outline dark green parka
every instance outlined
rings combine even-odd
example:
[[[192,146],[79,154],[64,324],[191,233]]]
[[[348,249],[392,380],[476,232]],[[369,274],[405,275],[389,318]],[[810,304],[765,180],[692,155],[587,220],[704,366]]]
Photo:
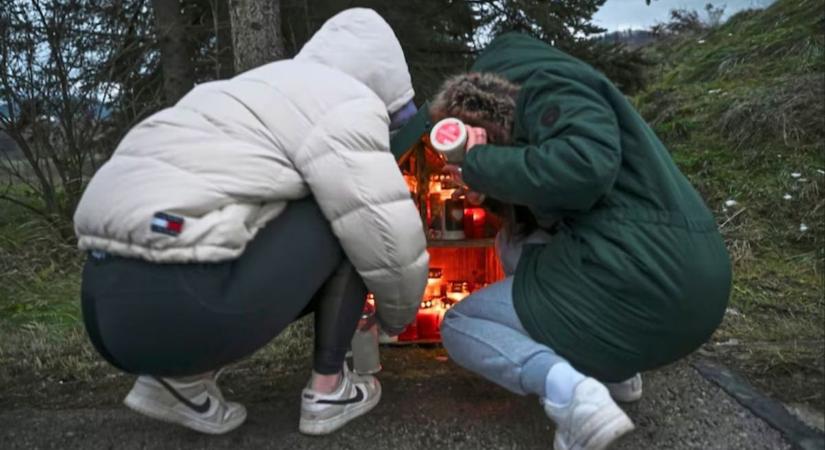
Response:
[[[501,201],[527,206],[540,221],[564,218],[564,224],[551,243],[526,247],[516,272],[513,295],[517,314],[532,337],[558,352],[582,372],[605,381],[621,381],[637,373],[674,362],[698,348],[720,324],[726,308],[731,284],[731,269],[728,255],[712,214],[672,160],[664,145],[618,89],[591,66],[529,36],[513,33],[496,38],[475,63],[472,71],[497,73],[520,85],[512,146],[482,145],[469,152],[462,168],[465,182],[473,189]]]

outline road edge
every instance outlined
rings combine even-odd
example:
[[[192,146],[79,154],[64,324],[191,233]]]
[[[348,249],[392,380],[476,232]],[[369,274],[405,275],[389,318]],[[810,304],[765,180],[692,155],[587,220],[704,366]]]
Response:
[[[690,364],[701,376],[717,385],[724,391],[752,413],[780,432],[792,445],[794,449],[805,450],[820,450],[825,449],[825,434],[808,426],[789,412],[783,404],[761,393],[742,376],[720,364],[706,359],[700,359]]]

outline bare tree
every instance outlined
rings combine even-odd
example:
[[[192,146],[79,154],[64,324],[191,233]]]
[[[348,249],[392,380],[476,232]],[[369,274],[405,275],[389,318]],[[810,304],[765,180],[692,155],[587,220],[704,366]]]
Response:
[[[236,74],[264,64],[281,59],[285,56],[285,48],[281,30],[280,0],[230,0],[230,12]]]
[[[174,104],[193,87],[194,83],[193,51],[187,36],[187,24],[182,12],[180,0],[152,0],[157,33],[161,54],[161,63],[163,72],[165,97],[168,104]]]
[[[724,16],[725,10],[725,6],[717,7],[711,3],[707,3],[705,7],[705,11],[707,15],[707,25],[712,28],[718,27],[722,22]]]
[[[8,135],[19,148],[22,158],[13,158],[10,153],[0,152],[0,201],[10,202],[34,212],[56,228],[67,240],[72,237],[71,218],[84,186],[95,169],[107,159],[116,142],[134,120],[156,105],[140,80],[152,74],[155,53],[148,43],[152,39],[139,31],[147,28],[143,21],[149,11],[140,0],[123,5],[98,4],[76,0],[57,2],[38,0],[0,0],[0,130]],[[131,101],[129,108],[123,105],[124,98],[144,98],[143,102]]]

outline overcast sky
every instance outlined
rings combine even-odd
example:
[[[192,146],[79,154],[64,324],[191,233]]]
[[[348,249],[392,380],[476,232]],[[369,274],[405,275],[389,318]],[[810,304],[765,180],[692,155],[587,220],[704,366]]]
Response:
[[[633,29],[645,29],[659,22],[665,21],[668,17],[670,10],[680,8],[702,10],[708,2],[712,3],[717,6],[726,6],[726,17],[733,13],[744,9],[768,6],[773,0],[653,0],[649,6],[645,4],[645,0],[607,0],[605,4],[594,16],[594,22],[598,25],[611,31]]]

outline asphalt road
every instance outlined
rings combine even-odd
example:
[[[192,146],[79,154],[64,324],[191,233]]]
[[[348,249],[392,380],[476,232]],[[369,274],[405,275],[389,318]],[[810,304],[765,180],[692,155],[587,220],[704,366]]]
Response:
[[[384,351],[384,371],[380,376],[384,389],[383,401],[374,411],[333,435],[317,438],[302,436],[297,430],[301,390],[309,370],[302,363],[265,376],[242,368],[226,375],[222,382],[225,396],[245,402],[248,409],[248,420],[241,428],[225,436],[207,436],[145,418],[120,406],[119,399],[126,393],[128,378],[113,387],[107,382],[68,385],[53,403],[43,400],[39,405],[24,401],[6,401],[0,411],[0,448],[83,449],[211,448],[218,449],[258,448],[313,449],[479,449],[552,448],[552,427],[535,398],[515,396],[447,362],[441,349],[394,348]],[[717,387],[704,379],[689,364],[680,364],[646,375],[644,400],[626,408],[638,429],[613,448],[621,449],[785,449],[791,447],[778,432],[743,408]]]

